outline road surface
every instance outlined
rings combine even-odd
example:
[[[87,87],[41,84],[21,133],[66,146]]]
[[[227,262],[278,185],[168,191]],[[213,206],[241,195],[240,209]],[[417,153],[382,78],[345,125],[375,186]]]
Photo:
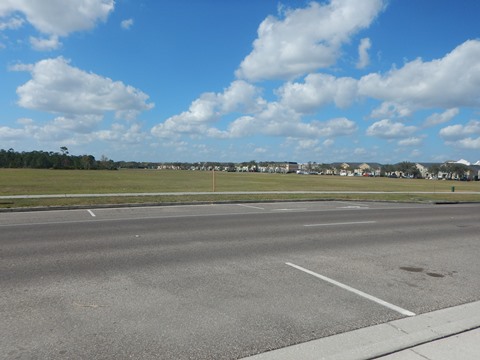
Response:
[[[0,358],[17,359],[112,359],[235,359],[364,327],[473,301],[480,300],[480,204],[453,204],[449,205],[331,202],[234,204],[6,213],[0,215]]]

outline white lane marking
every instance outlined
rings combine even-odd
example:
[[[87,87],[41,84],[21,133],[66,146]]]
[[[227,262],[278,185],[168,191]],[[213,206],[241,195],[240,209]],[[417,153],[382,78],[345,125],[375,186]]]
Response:
[[[352,205],[348,206],[338,207],[341,209],[368,209],[367,207],[363,207],[359,205]]]
[[[87,210],[92,217],[96,217],[96,216],[93,212],[92,210]]]
[[[367,224],[372,224],[377,222],[375,221],[362,221],[360,222],[350,222],[332,223],[314,224],[306,224],[303,226],[308,227],[331,226],[348,225]]]
[[[273,211],[305,211],[309,209],[306,208],[282,208],[278,209],[273,209]]]
[[[380,299],[349,286],[309,270],[299,266],[292,263],[287,262],[286,265],[290,266],[325,281],[365,298],[386,307],[399,313],[403,315],[410,316],[415,316],[416,314],[397,306]]]
[[[368,204],[361,203],[355,202],[350,202],[338,201],[339,204],[344,204],[348,206],[359,206],[368,208]]]
[[[237,204],[238,206],[242,206],[243,207],[257,209],[261,210],[265,210],[264,208],[250,205],[241,204]]]

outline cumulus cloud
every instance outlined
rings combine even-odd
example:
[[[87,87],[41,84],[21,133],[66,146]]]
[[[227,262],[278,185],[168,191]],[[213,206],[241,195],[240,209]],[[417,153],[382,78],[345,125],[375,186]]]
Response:
[[[463,125],[459,124],[448,126],[440,130],[439,135],[447,144],[458,148],[472,150],[480,150],[480,121],[472,120],[467,123]]]
[[[282,103],[298,112],[307,113],[312,111],[333,101],[337,107],[344,108],[350,105],[357,95],[357,82],[355,79],[346,77],[342,78],[337,78],[331,75],[321,74],[310,74],[305,77],[304,83],[294,82],[288,82],[276,91]]]
[[[111,128],[106,130],[102,130],[95,132],[91,135],[92,140],[99,140],[125,144],[139,144],[143,142],[148,137],[147,133],[143,131],[140,124],[132,124],[128,127],[122,124],[115,123],[117,124],[112,124]]]
[[[470,137],[461,140],[456,143],[457,146],[461,148],[467,149],[480,150],[480,137],[476,138],[472,138]]]
[[[428,117],[425,122],[423,126],[429,127],[448,122],[452,120],[460,112],[458,108],[453,108],[447,110],[442,113],[435,113]]]
[[[333,0],[329,2],[312,2],[305,8],[285,11],[278,17],[269,17],[262,22],[251,53],[245,58],[236,72],[237,80],[221,93],[207,92],[192,102],[188,110],[172,117],[152,128],[151,133],[160,138],[178,138],[184,135],[195,137],[208,137],[220,139],[238,138],[259,135],[295,139],[299,148],[306,148],[301,144],[320,144],[321,137],[324,146],[332,146],[335,137],[355,134],[358,130],[357,123],[344,117],[323,121],[309,120],[319,109],[332,104],[341,109],[373,99],[378,105],[369,115],[377,121],[367,128],[366,135],[396,141],[400,147],[420,147],[425,137],[416,133],[421,129],[451,121],[458,114],[461,107],[480,107],[478,92],[480,88],[480,40],[468,40],[441,58],[425,61],[419,58],[384,73],[371,73],[358,79],[313,72],[334,65],[341,51],[341,46],[347,42],[363,28],[367,27],[384,6],[384,1]],[[466,149],[476,146],[476,136],[472,136],[471,126],[449,127],[441,130],[440,135],[447,141],[458,139]],[[274,91],[277,100],[268,102],[259,96],[260,90],[249,82],[271,79],[290,79]],[[410,126],[398,120],[410,117],[417,111],[423,109],[444,109],[427,118],[421,126]],[[359,44],[359,60],[357,67],[362,68],[368,65],[371,42],[365,37]],[[300,80],[292,80],[300,76],[305,76]]]
[[[321,137],[330,137],[347,136],[356,132],[358,128],[355,122],[345,118],[337,118],[326,121],[320,121],[302,122],[300,114],[296,113],[291,109],[285,107],[281,104],[277,103],[269,103],[265,110],[253,116],[244,116],[237,119],[231,123],[226,131],[218,132],[222,137],[229,138],[244,137],[254,135],[264,135],[276,137],[287,137],[299,139],[315,139]]]
[[[360,43],[359,48],[358,46],[359,59],[356,66],[358,69],[362,69],[369,65],[370,61],[369,54],[368,52],[371,47],[371,42],[369,38],[363,38]]]
[[[140,130],[140,125],[134,121],[140,112],[153,108],[154,104],[148,102],[148,96],[139,90],[120,82],[71,66],[68,60],[58,56],[58,58],[42,60],[34,64],[18,64],[8,67],[12,71],[26,71],[31,73],[31,79],[17,88],[18,104],[23,108],[41,111],[56,115],[53,119],[45,122],[35,121],[28,119],[18,119],[19,128],[5,127],[0,128],[0,139],[12,138],[21,139],[31,139],[41,142],[57,142],[65,144],[80,144],[89,143],[96,140],[118,140],[131,143],[143,141],[147,135]],[[103,125],[106,114],[112,112],[117,120],[126,120],[130,122],[129,127],[113,123],[110,130],[99,130]]]
[[[151,131],[153,135],[163,138],[170,138],[185,135],[193,137],[209,137],[222,139],[248,137],[254,135],[265,135],[275,137],[305,138],[310,139],[321,137],[333,137],[350,135],[358,130],[356,123],[346,118],[339,118],[326,121],[316,121],[302,122],[302,114],[289,104],[282,102],[267,102],[259,96],[259,90],[254,86],[242,80],[237,80],[221,93],[205,93],[191,104],[189,110],[169,118],[164,122],[153,127]],[[215,123],[222,119],[224,115],[230,115],[239,111],[242,115],[229,123],[226,129],[215,128]]]
[[[418,146],[422,144],[423,139],[420,137],[408,137],[410,138],[403,139],[399,141],[398,140],[398,145],[407,147]]]
[[[411,116],[413,114],[413,110],[409,107],[402,104],[386,101],[381,104],[380,106],[373,110],[370,116],[373,118],[403,118]]]
[[[252,85],[242,80],[237,80],[221,93],[215,93],[211,92],[202,94],[199,98],[192,102],[188,110],[178,115],[175,115],[169,118],[164,122],[152,128],[152,132],[155,136],[162,137],[169,137],[180,133],[192,135],[207,131],[207,124],[217,121],[224,115],[233,112],[240,111],[248,113],[257,111],[265,102],[259,95],[259,89]]]
[[[62,115],[44,123],[36,122],[30,119],[21,119],[16,122],[20,125],[18,128],[8,127],[0,127],[0,139],[5,141],[12,140],[22,141],[23,140],[36,141],[51,144],[52,142],[62,145],[72,145],[87,144],[96,141],[104,141],[111,142],[115,144],[141,144],[149,137],[148,133],[142,131],[141,125],[137,123],[133,123],[126,127],[124,124],[114,123],[107,129],[98,130],[104,117],[91,115],[86,115],[70,118]]]
[[[359,94],[365,96],[386,101],[390,104],[398,104],[403,107],[414,109],[437,108],[474,107],[480,107],[480,98],[478,94],[480,79],[480,64],[478,60],[480,56],[480,40],[470,40],[460,45],[443,58],[425,62],[421,58],[407,63],[401,69],[393,69],[384,75],[373,73],[362,77],[359,81]]]
[[[57,38],[67,36],[72,32],[88,30],[94,28],[98,22],[106,20],[109,14],[113,11],[115,2],[114,0],[51,0],[47,1],[29,0],[4,0],[0,5],[0,19],[4,19],[0,24],[11,24],[9,28],[17,28],[22,25],[24,21],[23,17],[29,23],[38,31],[43,34],[48,36],[48,38],[42,38],[32,37],[31,42],[34,47],[42,50],[55,48],[61,45]]]
[[[133,25],[134,24],[134,20],[130,18],[131,19],[126,19],[122,21],[121,22],[121,28],[126,30],[130,29]]]
[[[326,139],[322,144],[323,146],[329,148],[327,147],[332,147],[334,145],[335,141],[331,139]]]
[[[30,42],[32,46],[35,50],[44,51],[53,50],[59,48],[61,44],[58,37],[59,36],[53,35],[48,38],[44,38],[30,37]]]
[[[319,142],[319,140],[317,139],[303,139],[298,141],[298,148],[303,149],[312,149],[318,146]]]
[[[23,107],[29,109],[64,114],[71,116],[80,115],[99,115],[110,111],[115,112],[117,118],[132,119],[140,112],[151,109],[154,105],[148,102],[148,95],[119,81],[114,81],[96,74],[86,72],[70,65],[68,61],[62,57],[42,60],[32,66],[19,66],[13,68],[29,70],[32,76],[31,80],[16,89],[19,97],[18,104]]]
[[[17,140],[26,138],[29,134],[24,130],[26,129],[18,128],[13,128],[4,126],[0,126],[0,139],[5,141],[12,140]]]
[[[405,124],[398,122],[394,122],[389,119],[383,119],[369,126],[366,132],[367,136],[373,136],[386,139],[391,139],[404,138],[410,136],[418,129],[414,126],[406,126]]]
[[[480,135],[480,121],[474,120],[470,120],[467,124],[463,125],[460,124],[448,126],[440,130],[439,134],[443,139],[452,141],[461,139],[473,135]]]
[[[19,16],[14,16],[5,20],[1,21],[1,8],[0,11],[0,31],[16,29],[20,28],[24,24],[24,20],[23,19],[18,17]]]
[[[355,148],[355,151],[354,149],[353,153],[358,156],[359,155],[363,156],[367,154],[367,150],[364,148]]]
[[[362,97],[370,98],[382,101],[379,107],[373,110],[370,116],[374,118],[403,118],[411,116],[417,109],[440,108],[448,108],[444,113],[434,114],[426,120],[424,126],[432,126],[449,121],[457,115],[460,107],[480,107],[480,99],[477,95],[480,87],[480,65],[477,60],[480,56],[480,41],[472,40],[464,43],[442,58],[428,62],[424,62],[420,59],[407,63],[401,69],[394,69],[383,75],[376,73],[369,74],[358,79],[343,77],[339,78],[325,74],[310,74],[306,76],[303,82],[288,82],[277,90],[277,94],[283,103],[299,112],[307,113],[333,102],[339,108],[348,107],[356,100]]]
[[[384,5],[382,0],[331,0],[328,4],[323,4],[312,2],[305,8],[285,11],[280,18],[269,16],[259,25],[257,38],[253,44],[253,50],[242,62],[236,73],[237,77],[253,81],[272,79],[284,79],[293,78],[323,68],[333,65],[339,57],[342,44],[348,42],[352,36],[362,29],[368,27],[382,9]]]

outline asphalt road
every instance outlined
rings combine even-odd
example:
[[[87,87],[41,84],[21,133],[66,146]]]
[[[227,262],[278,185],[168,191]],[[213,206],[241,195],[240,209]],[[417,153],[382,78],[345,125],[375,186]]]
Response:
[[[480,204],[437,205],[335,202],[297,202],[82,210],[12,213],[0,213],[0,359],[234,359],[355,329],[465,303],[480,300]]]

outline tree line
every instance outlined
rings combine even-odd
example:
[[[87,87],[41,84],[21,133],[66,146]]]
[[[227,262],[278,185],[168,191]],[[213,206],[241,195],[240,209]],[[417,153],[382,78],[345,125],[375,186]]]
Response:
[[[117,169],[117,165],[114,161],[107,159],[104,155],[100,160],[96,160],[93,155],[71,155],[66,147],[61,147],[59,152],[36,151],[22,152],[18,152],[11,149],[8,150],[0,149],[0,168],[21,168],[44,169],[80,169],[84,170],[107,169]]]
[[[51,169],[106,170],[115,170],[120,168],[139,169],[154,169],[159,168],[183,170],[200,169],[209,169],[216,168],[228,171],[236,171],[236,165],[247,166],[253,171],[257,171],[261,166],[268,166],[276,162],[257,162],[254,160],[237,164],[231,162],[227,163],[215,162],[196,162],[192,163],[184,162],[159,163],[149,162],[121,161],[116,162],[102,155],[100,160],[95,159],[94,155],[73,155],[69,153],[68,148],[63,146],[59,152],[36,151],[24,152],[17,152],[10,148],[9,150],[0,149],[0,168],[18,168]],[[456,163],[445,163],[443,164],[430,164],[428,172],[433,175],[441,173],[445,174],[447,178],[455,177],[463,179],[469,171],[469,167],[465,165]],[[400,172],[406,176],[417,178],[421,177],[420,172],[415,163],[405,161],[397,164],[387,164],[381,165],[381,176],[385,176],[392,173]],[[319,164],[315,162],[309,162],[306,166],[306,170],[322,173],[326,173],[334,168],[333,164]]]

